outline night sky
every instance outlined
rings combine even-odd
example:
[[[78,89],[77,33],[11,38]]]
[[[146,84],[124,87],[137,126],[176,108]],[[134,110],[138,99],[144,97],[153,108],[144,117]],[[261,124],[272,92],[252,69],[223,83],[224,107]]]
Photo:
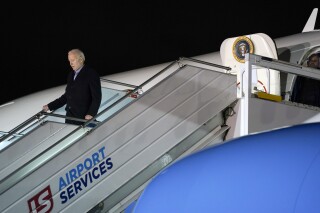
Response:
[[[191,5],[190,1],[146,1],[138,3],[140,1],[92,1],[85,3],[81,1],[66,1],[62,3],[55,1],[45,1],[38,3],[30,1],[21,3],[13,2],[6,3],[8,6],[1,6],[2,61],[1,66],[1,94],[0,105],[17,98],[45,89],[66,84],[67,73],[71,70],[67,58],[67,51],[73,48],[79,48],[84,51],[87,64],[96,69],[101,76],[176,60],[180,57],[190,57],[212,52],[219,51],[221,44],[226,38],[255,33],[265,33],[272,38],[276,38],[301,32],[311,13],[313,8],[319,6],[310,4],[301,6],[301,3],[293,5],[292,1],[284,1],[280,3],[269,5],[263,1],[257,1],[253,4],[246,1],[236,3],[231,1],[195,1]]]

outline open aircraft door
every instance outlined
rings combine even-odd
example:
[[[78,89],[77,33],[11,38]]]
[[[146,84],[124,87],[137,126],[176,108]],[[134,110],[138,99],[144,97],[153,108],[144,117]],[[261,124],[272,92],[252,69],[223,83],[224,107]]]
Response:
[[[245,53],[251,53],[256,54],[264,56],[271,58],[278,59],[277,54],[275,43],[273,41],[268,35],[261,33],[257,33],[257,34],[235,37],[224,40],[220,48],[221,58],[223,66],[231,67],[231,73],[237,75],[238,94],[238,98],[240,98],[242,94],[239,94],[240,82],[242,74],[245,69]],[[279,71],[263,68],[257,68],[253,70],[252,79],[252,88],[258,91],[262,91],[267,93],[276,95],[280,95],[280,75]]]

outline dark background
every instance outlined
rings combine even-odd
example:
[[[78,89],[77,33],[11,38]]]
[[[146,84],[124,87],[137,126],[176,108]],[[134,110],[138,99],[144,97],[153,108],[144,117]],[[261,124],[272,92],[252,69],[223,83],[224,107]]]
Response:
[[[191,5],[190,1],[148,1],[144,2],[132,1],[109,1],[105,0],[88,2],[74,1],[68,1],[61,3],[54,1],[44,1],[40,3],[30,2],[18,3],[14,1],[1,6],[2,61],[1,66],[1,94],[0,105],[12,100],[37,91],[65,84],[67,75],[71,68],[67,60],[67,51],[73,48],[79,48],[84,51],[86,58],[86,63],[96,69],[101,76],[176,60],[180,57],[190,57],[207,53],[218,51],[224,39],[247,34],[260,33],[267,33],[272,39],[301,32],[312,11],[318,5],[304,5],[303,1],[293,6],[292,1],[283,1],[272,5],[262,1],[254,1],[256,3],[224,1],[195,1]]]

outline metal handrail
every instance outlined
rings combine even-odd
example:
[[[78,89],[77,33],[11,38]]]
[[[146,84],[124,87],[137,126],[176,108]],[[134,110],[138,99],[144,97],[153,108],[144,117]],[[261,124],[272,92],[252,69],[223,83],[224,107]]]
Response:
[[[185,60],[186,60],[198,63],[207,65],[215,67],[222,69],[224,69],[229,71],[232,69],[229,67],[224,66],[216,64],[215,64],[208,62],[203,61],[191,58],[185,57],[180,57],[180,61]]]
[[[8,132],[8,134],[2,137],[0,141],[1,142],[5,140],[14,134],[18,131],[20,130],[32,122],[38,119],[38,121],[41,116],[41,111],[39,112],[28,119]]]
[[[44,115],[44,116],[48,116],[64,118],[70,120],[78,121],[86,123],[85,122],[88,120],[76,118],[53,113],[49,113],[42,111],[39,112],[27,120],[16,127],[10,131],[5,133],[5,135],[0,138],[0,143],[5,140],[9,138],[11,136],[25,136],[22,134],[15,133],[18,131],[22,129],[31,123],[36,120],[40,121],[41,120],[40,117]]]
[[[70,120],[78,121],[82,122],[86,122],[88,120],[78,118],[72,117],[67,116],[53,113],[41,112],[41,114],[48,116],[57,117],[64,118]]]
[[[219,68],[227,70],[231,70],[231,68],[203,61],[191,58],[181,57],[180,56],[179,60],[174,61],[170,63],[170,64],[160,71],[151,77],[140,85],[139,86],[135,86],[135,89],[129,92],[124,96],[118,100],[102,111],[95,116],[90,120],[89,120],[82,126],[86,126],[92,122],[92,120],[94,120],[106,111],[110,109],[129,96],[136,92],[144,86],[153,80],[167,70],[177,63],[179,64],[182,60],[187,60],[202,64],[203,64]],[[116,81],[109,80],[107,81],[114,82]],[[115,82],[118,83],[122,83],[120,82]]]
[[[27,126],[27,125],[36,120],[40,120],[40,118],[42,115],[49,116],[58,117],[76,121],[84,122],[84,123],[89,120],[76,118],[74,117],[70,117],[53,113],[54,111],[50,112],[52,113],[43,112],[45,111],[40,111],[28,119],[11,130],[0,137],[0,144],[3,140],[4,141],[10,137],[11,136],[15,136],[14,134],[18,134],[16,132]],[[125,86],[129,87],[134,88],[137,86],[129,84],[128,84],[120,82],[102,78],[99,79],[102,81]],[[18,136],[24,136],[19,134]],[[93,122],[91,123],[95,123],[97,122]]]
[[[20,137],[25,135],[23,134],[15,133],[11,134],[16,137]],[[8,132],[0,131],[0,134],[5,135],[10,134]],[[0,136],[0,138],[1,138],[1,137]]]
[[[270,69],[274,69],[279,70],[280,68],[281,72],[283,72],[291,74],[298,75],[306,77],[315,79],[320,80],[320,77],[319,70],[315,68],[309,67],[284,61],[266,57],[264,56],[254,54],[246,53],[246,60],[250,61],[253,65],[263,66],[264,67]]]
[[[133,85],[129,84],[116,81],[103,78],[100,78],[101,81],[102,79],[102,81],[111,83],[120,85],[129,87],[134,88],[138,87],[135,85]]]
[[[134,93],[136,92],[144,86],[150,82],[164,72],[178,62],[179,61],[175,61],[171,63],[166,67],[151,77],[140,85],[135,87],[135,89],[134,89],[129,92],[124,96],[119,99],[112,104],[110,106],[103,110],[95,116],[90,120],[83,124],[83,126],[87,126],[88,125],[94,120],[98,117],[103,114],[128,97],[129,97]]]

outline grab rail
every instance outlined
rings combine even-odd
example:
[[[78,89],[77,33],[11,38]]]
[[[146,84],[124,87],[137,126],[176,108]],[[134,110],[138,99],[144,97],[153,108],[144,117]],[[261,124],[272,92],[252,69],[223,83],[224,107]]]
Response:
[[[232,68],[224,66],[216,64],[215,64],[208,62],[203,61],[191,58],[185,57],[180,57],[180,60],[179,61],[185,60],[194,62],[206,65],[212,66],[217,68],[224,69],[228,71],[232,70],[230,69]]]

